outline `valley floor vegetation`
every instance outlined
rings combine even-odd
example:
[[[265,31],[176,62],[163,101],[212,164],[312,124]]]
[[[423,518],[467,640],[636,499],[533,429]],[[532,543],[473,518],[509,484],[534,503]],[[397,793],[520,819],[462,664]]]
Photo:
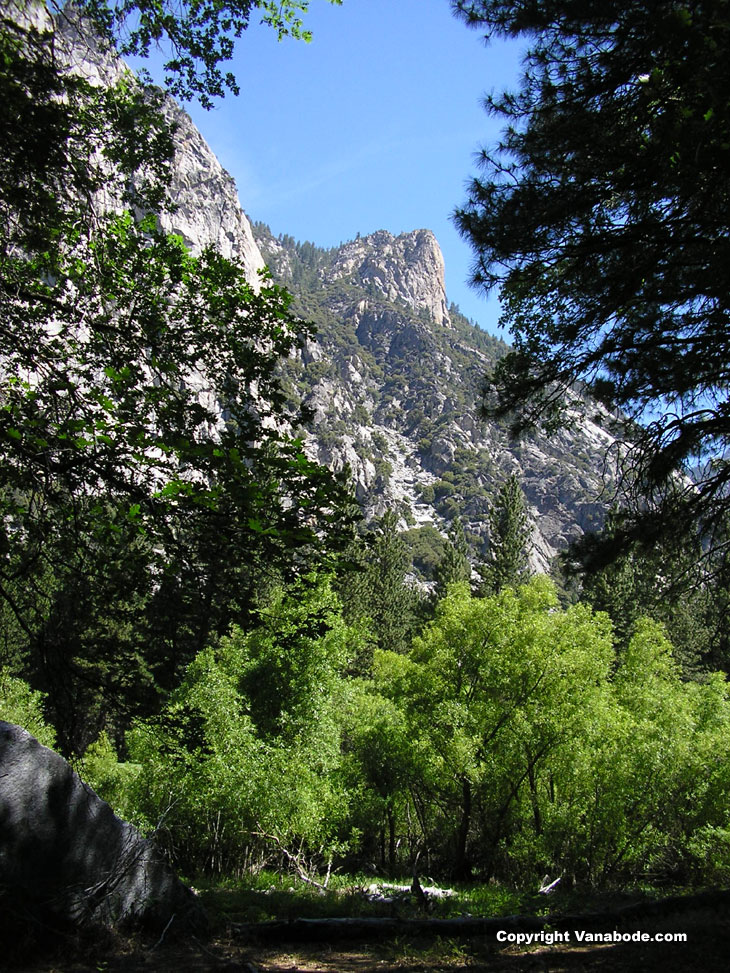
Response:
[[[661,625],[642,618],[624,648],[617,653],[608,616],[580,603],[562,609],[551,582],[542,576],[489,597],[476,597],[465,583],[453,583],[404,653],[375,648],[366,622],[347,622],[328,576],[272,596],[249,631],[236,627],[198,653],[158,714],[134,720],[115,743],[103,732],[78,761],[79,772],[122,815],[155,835],[183,872],[237,876],[274,865],[312,881],[336,868],[407,874],[417,861],[421,873],[449,879],[493,880],[534,889],[544,874],[583,886],[614,886],[648,880],[688,884],[722,882],[729,869],[730,701],[724,675],[708,673],[691,681],[683,679]],[[2,678],[3,716],[31,728],[48,744],[54,738],[42,715],[40,695],[7,673]]]

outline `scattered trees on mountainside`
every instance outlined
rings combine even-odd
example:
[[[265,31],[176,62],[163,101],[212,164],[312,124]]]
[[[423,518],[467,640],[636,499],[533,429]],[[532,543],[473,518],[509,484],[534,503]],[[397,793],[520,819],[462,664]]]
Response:
[[[480,174],[472,181],[467,202],[457,213],[457,224],[476,251],[474,282],[487,290],[498,285],[515,346],[490,375],[486,405],[489,414],[511,415],[517,427],[558,422],[577,402],[567,394],[579,382],[619,415],[633,445],[626,456],[625,485],[632,488],[634,510],[610,539],[612,551],[623,537],[649,546],[679,530],[698,530],[716,551],[725,545],[730,496],[728,369],[729,294],[728,223],[730,152],[726,106],[730,89],[730,6],[724,1],[705,5],[666,0],[651,5],[635,0],[587,4],[576,0],[536,3],[526,0],[454,0],[455,11],[469,25],[490,35],[524,38],[530,44],[520,89],[488,98],[488,110],[506,123],[500,146],[482,153]]]

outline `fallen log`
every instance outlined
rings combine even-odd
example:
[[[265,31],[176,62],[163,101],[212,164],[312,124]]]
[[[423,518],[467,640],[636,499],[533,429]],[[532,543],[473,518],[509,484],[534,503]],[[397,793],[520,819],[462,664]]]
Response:
[[[464,939],[495,935],[498,931],[513,932],[538,932],[547,928],[553,930],[596,929],[604,931],[638,920],[667,916],[700,908],[727,908],[730,904],[730,890],[715,890],[686,896],[675,896],[659,900],[639,902],[607,911],[573,915],[478,917],[467,916],[450,918],[341,917],[313,919],[275,920],[257,923],[231,923],[232,932],[242,937],[260,942],[281,941],[311,942],[316,941],[353,941],[400,936],[412,937],[433,936]]]

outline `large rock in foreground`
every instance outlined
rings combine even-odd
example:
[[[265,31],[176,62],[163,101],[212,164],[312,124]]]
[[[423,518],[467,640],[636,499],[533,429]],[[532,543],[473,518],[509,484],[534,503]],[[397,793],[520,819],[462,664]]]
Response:
[[[80,925],[99,923],[107,926],[130,920],[164,927],[174,915],[177,921],[201,925],[205,922],[203,910],[192,891],[178,880],[150,841],[143,839],[135,828],[122,820],[78,776],[61,756],[41,745],[29,732],[15,725],[0,721],[0,894],[15,911],[21,910],[71,921]]]

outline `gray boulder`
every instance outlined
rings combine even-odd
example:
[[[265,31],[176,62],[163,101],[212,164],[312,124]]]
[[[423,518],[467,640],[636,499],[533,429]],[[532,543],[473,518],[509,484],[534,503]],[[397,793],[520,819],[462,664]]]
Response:
[[[198,927],[205,924],[204,912],[193,892],[177,879],[151,841],[144,839],[132,825],[123,821],[78,776],[61,756],[40,744],[29,732],[15,725],[0,721],[0,895],[13,910],[68,920],[78,925],[99,924],[112,926],[127,920],[164,928],[171,919]]]

